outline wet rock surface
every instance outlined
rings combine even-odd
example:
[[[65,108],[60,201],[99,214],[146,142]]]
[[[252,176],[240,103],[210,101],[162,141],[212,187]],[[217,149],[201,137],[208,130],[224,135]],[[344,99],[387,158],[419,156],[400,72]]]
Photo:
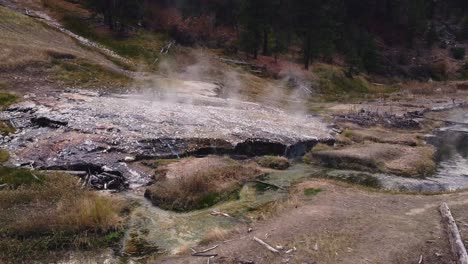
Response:
[[[292,158],[301,156],[319,142],[332,140],[329,132],[325,125],[317,118],[309,116],[295,116],[274,108],[266,107],[258,104],[205,96],[188,96],[181,95],[161,98],[153,94],[110,94],[106,95],[87,91],[57,91],[42,95],[30,94],[20,103],[13,106],[1,113],[0,119],[9,122],[17,129],[17,133],[1,139],[0,146],[9,150],[12,154],[12,163],[23,166],[30,166],[37,169],[87,171],[95,177],[83,180],[96,182],[95,187],[120,189],[126,186],[141,186],[149,182],[149,176],[130,169],[126,162],[142,159],[155,158],[175,158],[194,155],[225,154],[250,156],[263,155],[284,155]],[[127,179],[115,186],[109,174]]]

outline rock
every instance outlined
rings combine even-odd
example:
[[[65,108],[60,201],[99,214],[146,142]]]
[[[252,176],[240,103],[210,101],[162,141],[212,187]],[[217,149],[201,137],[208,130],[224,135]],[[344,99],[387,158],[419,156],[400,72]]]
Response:
[[[126,156],[124,159],[124,161],[129,162],[135,161],[137,159],[134,157],[130,156]]]

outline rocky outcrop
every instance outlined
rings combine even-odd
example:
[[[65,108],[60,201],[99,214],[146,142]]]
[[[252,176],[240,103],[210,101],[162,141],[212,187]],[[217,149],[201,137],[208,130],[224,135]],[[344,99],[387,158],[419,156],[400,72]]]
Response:
[[[74,169],[81,164],[93,164],[86,169],[94,172],[94,167],[100,168],[106,166],[120,173],[127,179],[130,186],[143,185],[149,182],[149,176],[132,169],[127,164],[129,160],[180,158],[188,156],[224,155],[245,156],[281,155],[290,158],[301,157],[319,142],[328,142],[333,140],[327,127],[316,117],[291,115],[279,109],[263,106],[258,104],[198,95],[188,98],[186,94],[171,98],[166,95],[163,99],[154,95],[102,95],[98,93],[86,91],[70,91],[68,92],[54,92],[44,95],[28,95],[26,100],[0,113],[0,119],[14,124],[19,133],[3,139],[0,145],[13,153],[12,161],[18,164],[27,164],[38,169]]]

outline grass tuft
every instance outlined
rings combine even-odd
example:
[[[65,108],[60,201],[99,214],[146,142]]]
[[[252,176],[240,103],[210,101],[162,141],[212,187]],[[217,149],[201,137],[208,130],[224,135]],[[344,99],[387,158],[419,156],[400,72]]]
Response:
[[[288,159],[284,157],[276,156],[264,156],[256,159],[256,163],[263,167],[268,168],[279,170],[284,170],[290,167],[290,163]]]
[[[3,149],[0,149],[0,163],[4,163],[8,161],[10,157],[10,156],[9,152]]]
[[[120,236],[123,225],[122,214],[125,204],[111,197],[102,195],[82,188],[78,185],[76,177],[64,174],[42,175],[35,175],[28,170],[2,168],[1,174],[1,181],[15,186],[15,188],[0,189],[0,262],[4,261],[16,263],[27,262],[29,263],[39,259],[45,259],[58,253],[70,250],[94,249],[113,245]]]

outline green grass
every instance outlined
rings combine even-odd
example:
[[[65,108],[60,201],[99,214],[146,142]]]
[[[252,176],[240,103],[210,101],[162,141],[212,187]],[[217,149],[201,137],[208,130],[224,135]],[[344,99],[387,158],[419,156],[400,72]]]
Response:
[[[10,93],[4,92],[0,92],[0,110],[2,110],[6,108],[12,104],[18,101],[19,97],[16,95]]]
[[[324,190],[317,188],[306,188],[308,189],[304,189],[304,195],[307,196],[314,196],[318,194]]]
[[[89,19],[85,19],[69,11],[65,11],[62,21],[65,27],[71,31],[77,34],[97,42],[110,49],[122,56],[133,60],[134,62],[139,63],[143,62],[148,65],[152,65],[156,58],[160,56],[159,52],[167,41],[168,37],[162,34],[158,34],[141,29],[139,29],[130,36],[121,36],[105,30],[99,33],[89,21]]]
[[[350,100],[361,98],[365,95],[380,95],[386,93],[394,92],[397,88],[384,85],[377,85],[370,83],[364,75],[356,75],[352,77],[347,77],[343,69],[337,66],[321,64],[314,66],[313,72],[318,78],[318,83],[322,97],[325,101]]]
[[[0,167],[0,184],[6,184],[13,188],[17,188],[20,186],[36,184],[42,184],[44,180],[44,175],[38,174],[26,169],[21,169],[5,167]],[[2,155],[4,155],[3,150],[2,151]]]
[[[52,71],[54,79],[62,82],[66,85],[75,85],[83,87],[108,87],[116,88],[128,86],[132,80],[131,78],[118,73],[99,65],[91,63],[81,59],[69,60],[64,60],[52,59]]]

